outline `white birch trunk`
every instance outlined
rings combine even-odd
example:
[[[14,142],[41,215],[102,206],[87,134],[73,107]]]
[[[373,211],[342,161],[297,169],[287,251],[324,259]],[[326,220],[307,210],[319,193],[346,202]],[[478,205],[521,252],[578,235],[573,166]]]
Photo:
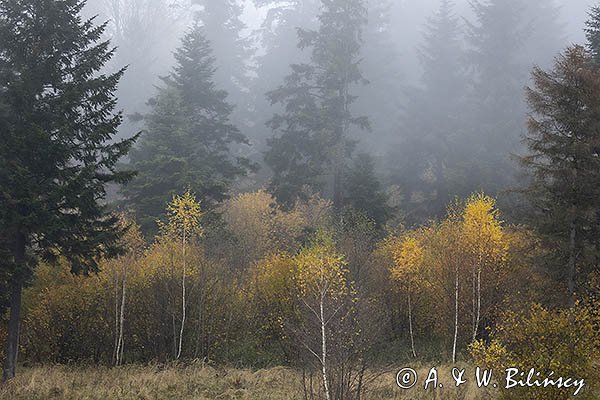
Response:
[[[123,355],[124,349],[124,314],[126,299],[126,290],[127,276],[126,265],[123,265],[122,274],[122,284],[121,301],[119,323],[119,332],[117,348],[117,352],[116,365],[118,366],[122,364]]]
[[[323,383],[326,400],[331,400],[330,390],[329,385],[327,374],[327,368],[326,364],[327,356],[326,326],[326,324],[324,313],[324,299],[322,294],[320,301],[320,314],[321,330],[322,352],[321,356],[322,372]]]
[[[117,366],[118,364],[118,351],[119,329],[119,295],[118,291],[119,287],[119,283],[117,270],[115,268],[114,273],[114,299],[115,303],[114,312],[115,334],[114,339],[113,360]]]
[[[183,232],[182,247],[183,263],[182,286],[182,317],[179,338],[178,350],[177,354],[176,359],[180,358],[182,351],[182,343],[186,318],[186,233],[185,228]]]
[[[472,326],[472,334],[473,338],[475,336],[476,328],[476,311],[477,305],[476,297],[477,299],[476,282],[476,274],[477,276],[476,270],[476,266],[473,266],[472,271]]]
[[[414,339],[412,320],[412,314],[411,293],[411,286],[410,281],[409,279],[408,296],[408,305],[409,325],[409,329],[411,344],[412,353],[414,358],[418,357],[417,356],[415,348]]]
[[[482,269],[481,262],[479,263],[477,274],[477,302],[476,317],[476,321],[473,333],[473,341],[475,341],[477,337],[477,333],[479,329],[481,309],[481,281]]]
[[[454,364],[456,361],[457,340],[458,332],[458,324],[459,302],[459,275],[458,266],[456,266],[455,273],[456,273],[455,280],[455,315],[454,332],[453,349],[452,358]]]

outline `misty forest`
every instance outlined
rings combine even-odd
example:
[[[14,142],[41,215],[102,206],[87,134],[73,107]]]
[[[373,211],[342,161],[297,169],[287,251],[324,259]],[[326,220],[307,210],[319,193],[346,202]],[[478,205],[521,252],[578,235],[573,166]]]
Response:
[[[3,371],[0,399],[301,399],[305,400],[446,399],[600,399],[600,2],[573,0],[0,0],[0,336]],[[504,387],[503,372],[508,368],[586,380],[581,390],[567,384]],[[494,370],[494,386],[455,385],[450,371],[457,366],[470,372],[478,367]],[[418,370],[419,382],[412,389],[402,389],[404,366]],[[438,367],[441,385],[422,386],[432,366]]]

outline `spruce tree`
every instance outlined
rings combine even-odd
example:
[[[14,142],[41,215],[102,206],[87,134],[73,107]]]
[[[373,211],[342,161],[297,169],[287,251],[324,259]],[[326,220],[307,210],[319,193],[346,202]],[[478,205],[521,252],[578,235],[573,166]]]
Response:
[[[353,92],[357,97],[356,102],[352,105],[352,109],[356,114],[368,116],[371,124],[371,131],[368,142],[361,143],[363,147],[368,146],[368,151],[374,153],[386,151],[397,136],[398,132],[398,122],[402,115],[402,92],[406,83],[403,78],[406,60],[400,53],[400,47],[394,35],[391,14],[395,2],[391,0],[368,1],[368,22],[364,29],[364,42],[361,49],[361,71],[368,84],[356,87]],[[364,132],[357,130],[351,132],[352,137],[360,138]]]
[[[438,9],[428,20],[427,27],[422,45],[418,48],[420,61],[423,69],[420,85],[405,90],[408,101],[402,127],[403,133],[396,148],[388,153],[394,160],[391,170],[391,179],[401,187],[407,194],[408,217],[410,222],[422,222],[432,216],[443,216],[450,201],[455,195],[467,195],[456,177],[460,175],[461,163],[465,156],[462,151],[464,127],[462,119],[458,117],[464,112],[467,81],[464,63],[465,51],[461,42],[462,27],[458,18],[454,13],[454,4],[447,0],[442,0]]]
[[[163,83],[155,97],[148,102],[152,110],[143,117],[145,129],[138,146],[131,151],[131,166],[138,171],[138,175],[124,190],[129,205],[134,211],[145,234],[157,232],[155,222],[163,216],[164,204],[176,193],[189,189],[197,195],[205,210],[213,210],[216,205],[226,199],[232,184],[236,178],[246,175],[251,166],[245,158],[235,156],[230,150],[231,144],[246,144],[246,138],[228,121],[233,108],[226,100],[227,93],[214,85],[215,62],[209,42],[205,37],[201,26],[197,24],[183,38],[182,45],[175,53],[176,65],[170,75],[162,79]]]
[[[297,29],[301,26],[305,29],[314,29],[318,27],[317,17],[319,10],[320,0],[295,0],[291,1],[277,0],[254,0],[255,7],[267,7],[268,9],[265,19],[256,33],[256,38],[259,43],[263,54],[257,55],[256,60],[256,78],[252,81],[251,92],[255,94],[254,105],[254,119],[257,125],[253,128],[254,133],[253,142],[256,152],[260,152],[261,162],[270,133],[270,129],[264,129],[266,123],[270,120],[274,113],[283,111],[278,106],[271,103],[265,94],[273,89],[273,82],[282,82],[289,73],[289,64],[304,63],[309,60],[308,55],[291,43],[297,43]]]
[[[204,33],[212,45],[216,68],[214,77],[216,82],[231,95],[236,91],[248,89],[248,66],[251,55],[250,40],[243,36],[243,31],[246,27],[242,20],[243,6],[239,0],[223,0],[219,1],[203,0],[192,0],[203,7],[197,15],[202,24]]]
[[[526,92],[532,115],[529,120],[529,132],[525,139],[529,153],[520,160],[529,173],[531,182],[526,192],[534,209],[532,218],[552,252],[555,276],[563,282],[570,301],[574,301],[578,286],[584,279],[590,265],[597,263],[598,235],[600,231],[600,119],[600,74],[595,66],[593,57],[582,47],[576,46],[569,49],[558,58],[553,69],[547,72],[536,67],[533,72],[535,86]]]
[[[217,86],[228,93],[228,101],[236,106],[230,117],[233,123],[245,132],[254,124],[252,111],[252,100],[250,91],[253,53],[252,43],[244,32],[246,26],[242,20],[243,4],[240,0],[192,0],[203,7],[197,15],[202,24],[204,34],[211,44],[215,61],[215,68],[214,81]]]
[[[523,99],[523,89],[529,82],[529,72],[533,66],[546,64],[563,45],[558,22],[556,8],[551,0],[490,0],[472,2],[475,18],[468,26],[468,40],[471,63],[475,77],[465,113],[468,124],[468,135],[464,142],[465,160],[462,173],[464,184],[470,191],[482,189],[491,194],[499,193],[515,184],[516,167],[511,154],[519,154],[523,149],[521,138],[525,132],[527,116],[527,106]]]
[[[106,24],[96,26],[93,19],[84,20],[79,16],[85,2],[81,0],[52,1],[4,0],[0,3],[0,137],[0,251],[2,257],[0,267],[10,287],[10,313],[3,380],[14,378],[16,366],[22,289],[39,259],[51,262],[63,257],[70,261],[73,272],[97,271],[97,262],[100,257],[115,255],[119,252],[118,241],[122,232],[116,217],[108,215],[105,200],[107,183],[124,183],[132,175],[127,171],[117,172],[115,165],[129,150],[135,138],[113,142],[122,118],[120,113],[114,113],[116,101],[114,94],[124,69],[112,74],[98,73],[114,53],[109,43],[101,40]]]
[[[532,64],[523,58],[530,27],[524,22],[525,4],[524,0],[491,0],[486,2],[478,1],[471,3],[476,19],[468,25],[468,39],[471,63],[475,76],[467,112],[469,135],[464,143],[467,157],[461,173],[465,180],[464,184],[472,190],[483,189],[492,194],[497,193],[513,184],[514,168],[510,154],[520,151],[520,138],[525,131],[526,107],[522,94]]]
[[[588,44],[588,48],[596,64],[600,66],[600,6],[596,6],[591,8],[588,19],[586,22],[586,27],[585,31]]]
[[[311,186],[313,190],[323,190],[328,182],[332,193],[334,208],[339,211],[342,207],[343,172],[346,160],[352,152],[355,144],[348,136],[350,129],[354,126],[364,129],[368,128],[368,118],[352,116],[351,107],[356,98],[352,94],[353,86],[364,82],[359,66],[361,50],[362,32],[366,22],[366,9],[362,0],[323,0],[321,12],[319,16],[320,26],[317,31],[299,29],[299,48],[312,48],[310,63],[291,65],[292,72],[285,80],[285,84],[267,95],[273,103],[281,103],[285,110],[271,119],[269,125],[277,134],[268,142],[269,148],[265,156],[266,163],[274,172],[270,187],[277,199],[290,206],[302,192],[304,185]]]

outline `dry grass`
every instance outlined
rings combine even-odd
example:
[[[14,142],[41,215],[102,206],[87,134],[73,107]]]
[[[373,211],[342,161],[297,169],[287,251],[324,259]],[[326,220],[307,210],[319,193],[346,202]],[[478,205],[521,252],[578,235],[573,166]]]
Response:
[[[43,400],[54,399],[77,400],[184,400],[224,400],[228,399],[251,400],[291,400],[303,398],[300,374],[287,368],[278,368],[254,371],[216,368],[200,365],[186,367],[132,366],[117,368],[49,366],[21,369],[17,378],[0,389],[0,400]],[[367,396],[367,400],[448,399],[492,399],[491,393],[477,389],[473,384],[467,384],[458,389],[453,387],[449,367],[440,368],[440,380],[445,386],[434,394],[431,390],[426,392],[421,386],[429,369],[424,367],[419,369],[420,385],[410,390],[403,391],[395,385],[395,373],[391,372],[376,375],[370,385],[371,389]]]

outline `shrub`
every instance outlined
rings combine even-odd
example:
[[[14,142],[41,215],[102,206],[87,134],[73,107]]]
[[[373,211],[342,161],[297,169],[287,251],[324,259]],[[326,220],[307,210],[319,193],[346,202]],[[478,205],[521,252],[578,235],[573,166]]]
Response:
[[[578,399],[598,399],[600,371],[598,367],[600,356],[600,335],[598,330],[597,305],[587,306],[577,305],[573,308],[555,311],[546,309],[537,304],[522,312],[505,312],[495,329],[491,333],[490,340],[487,344],[481,341],[473,343],[470,347],[471,353],[477,365],[499,371],[503,371],[507,368],[517,368],[525,373],[525,377],[514,377],[518,379],[525,379],[531,367],[541,374],[535,377],[541,381],[553,371],[552,379],[571,377],[577,379],[585,379],[585,388],[577,395]],[[573,395],[575,388],[560,388],[553,386],[546,387],[518,387],[502,390],[501,399],[521,399],[528,398],[542,400],[556,400],[568,398]],[[505,382],[498,382],[499,386],[505,386]]]

